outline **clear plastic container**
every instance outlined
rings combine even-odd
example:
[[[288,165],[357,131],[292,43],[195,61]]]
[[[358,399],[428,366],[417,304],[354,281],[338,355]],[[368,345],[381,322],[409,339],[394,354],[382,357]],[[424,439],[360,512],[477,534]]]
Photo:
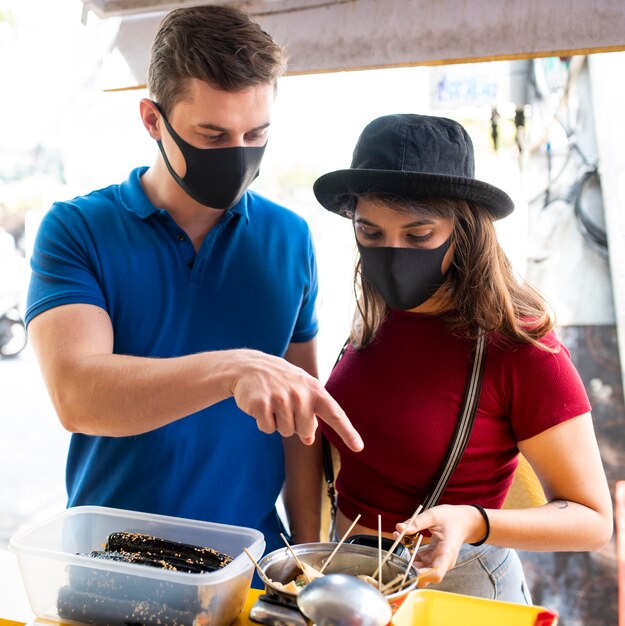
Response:
[[[407,597],[392,618],[391,626],[472,626],[556,626],[558,613],[540,606],[517,604],[468,596],[435,590],[423,589],[412,591]]]
[[[82,506],[68,509],[55,517],[15,534],[10,541],[10,547],[16,554],[24,584],[32,609],[37,617],[71,623],[101,623],[120,624],[136,622],[165,626],[226,626],[236,619],[243,609],[251,584],[254,567],[243,551],[244,546],[258,561],[266,547],[262,533],[254,529],[96,506]],[[233,561],[217,571],[206,573],[190,573],[166,570],[144,565],[104,560],[78,554],[102,549],[109,534],[117,531],[129,531],[149,534],[164,539],[216,549],[232,557]]]

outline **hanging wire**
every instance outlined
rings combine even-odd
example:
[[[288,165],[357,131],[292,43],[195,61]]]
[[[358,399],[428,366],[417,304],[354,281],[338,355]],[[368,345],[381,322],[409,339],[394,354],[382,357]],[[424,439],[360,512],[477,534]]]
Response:
[[[607,232],[605,228],[597,224],[589,215],[584,206],[583,198],[585,189],[592,183],[596,184],[600,188],[600,180],[597,168],[593,168],[584,172],[577,180],[571,188],[570,196],[574,209],[574,214],[580,231],[586,242],[604,258],[608,258],[608,245]]]
[[[573,85],[585,63],[585,58],[568,64],[566,81],[557,103],[554,104],[546,81],[538,76],[536,62],[532,63],[529,78],[530,85],[538,101],[546,105],[549,111],[549,118],[544,131],[538,142],[530,149],[534,151],[545,145],[547,164],[547,182],[545,188],[530,200],[530,205],[543,197],[543,209],[547,209],[556,200],[560,199],[571,205],[579,230],[587,244],[604,258],[608,258],[608,243],[606,229],[590,216],[584,201],[584,192],[593,184],[600,188],[600,180],[597,161],[592,161],[582,149],[577,140],[576,128],[565,119],[565,114],[568,109],[570,95]],[[567,149],[563,163],[554,175],[553,168],[553,146],[549,139],[550,130],[555,122],[564,132],[567,139]],[[574,156],[581,162],[582,170],[566,194],[558,198],[553,196],[554,185],[569,167]]]

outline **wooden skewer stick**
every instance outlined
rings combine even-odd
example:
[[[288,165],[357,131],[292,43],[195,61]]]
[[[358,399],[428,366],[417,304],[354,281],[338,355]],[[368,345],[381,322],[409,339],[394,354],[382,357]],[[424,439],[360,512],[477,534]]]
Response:
[[[414,521],[423,508],[420,504],[417,509],[406,525],[406,526],[399,536],[395,541],[385,556],[379,569],[381,569],[391,556],[395,549],[399,544],[403,538],[405,534],[407,529]],[[378,574],[378,570],[376,570],[373,575],[374,579]]]
[[[295,560],[303,575],[306,579],[309,584],[312,580],[307,573],[302,563],[297,556],[288,542],[284,534],[280,533],[280,535],[284,542],[287,548]]]
[[[243,550],[252,562],[256,568],[261,578],[264,578],[264,573],[262,569],[258,563],[251,554],[245,546]]]
[[[383,593],[385,593],[390,589],[398,584],[402,578],[403,574],[399,573],[395,578],[385,585],[384,584],[380,590]]]
[[[382,589],[382,537],[381,520],[381,516],[382,515],[378,514],[378,569],[379,573],[378,580],[378,590],[381,591]]]
[[[404,582],[398,581],[396,580],[401,576],[401,574],[394,580],[392,585],[387,586],[383,592],[384,595],[390,595],[396,593],[400,591],[404,588],[415,582],[415,579],[411,579]],[[418,581],[418,576],[416,580]]]
[[[326,568],[330,562],[337,552],[339,548],[349,535],[353,528],[361,517],[361,514],[359,514],[352,523],[333,551],[328,558],[328,559],[319,570],[321,574]]]
[[[403,581],[403,579],[398,585],[395,581],[391,586],[395,587],[393,589],[389,589],[383,593],[386,595],[399,592],[402,589],[410,585],[419,581],[423,577],[431,572],[434,568],[424,568],[418,571],[418,575],[414,578]]]
[[[404,575],[402,579],[402,587],[406,580],[409,572],[412,567],[419,548],[422,541],[423,535],[419,534],[418,535],[417,543],[414,546],[412,555],[407,568],[406,569]]]

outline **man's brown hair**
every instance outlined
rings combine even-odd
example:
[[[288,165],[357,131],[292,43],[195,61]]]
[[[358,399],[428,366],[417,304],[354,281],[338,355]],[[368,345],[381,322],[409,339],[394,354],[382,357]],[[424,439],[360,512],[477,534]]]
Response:
[[[215,88],[230,92],[242,90],[261,84],[274,84],[286,68],[286,56],[282,47],[243,11],[230,7],[213,5],[176,9],[166,15],[160,25],[152,46],[148,76],[148,86],[151,96],[167,115],[175,102],[185,97],[189,78],[194,78],[205,81]]]

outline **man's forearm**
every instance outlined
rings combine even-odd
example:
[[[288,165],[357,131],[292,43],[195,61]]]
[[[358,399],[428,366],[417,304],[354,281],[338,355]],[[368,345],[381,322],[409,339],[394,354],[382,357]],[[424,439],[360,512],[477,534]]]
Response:
[[[342,410],[315,378],[299,365],[299,361],[307,365],[313,342],[291,346],[286,354],[296,357],[293,364],[282,358],[250,349],[239,349],[201,353],[173,358],[151,358],[120,355],[113,352],[114,334],[110,319],[105,311],[93,305],[65,305],[45,311],[30,322],[28,331],[49,392],[62,425],[72,432],[108,436],[129,436],[148,432],[191,414],[232,396],[240,409],[255,419],[258,429],[268,434],[277,431],[286,438],[296,433],[305,443],[313,443],[317,416],[334,428],[352,450],[362,449],[362,441]]]
[[[135,435],[150,431],[198,411],[231,396],[230,386],[241,351],[230,351],[201,353],[175,358],[159,359],[109,354],[81,357],[79,361],[58,364],[57,370],[46,377],[51,397],[59,418],[66,429],[85,434],[117,437]]]
[[[286,478],[283,493],[284,502],[293,542],[296,543],[319,542],[322,489],[322,470],[321,439],[318,435],[314,444],[310,446],[303,445],[296,436],[284,440]]]
[[[286,477],[283,492],[283,496],[293,541],[296,543],[319,542],[320,524],[322,458],[320,437],[317,436],[314,445],[304,446],[299,439],[292,437],[283,439],[284,445]],[[291,343],[284,358],[306,371],[312,376],[317,377],[316,338],[306,343]]]

